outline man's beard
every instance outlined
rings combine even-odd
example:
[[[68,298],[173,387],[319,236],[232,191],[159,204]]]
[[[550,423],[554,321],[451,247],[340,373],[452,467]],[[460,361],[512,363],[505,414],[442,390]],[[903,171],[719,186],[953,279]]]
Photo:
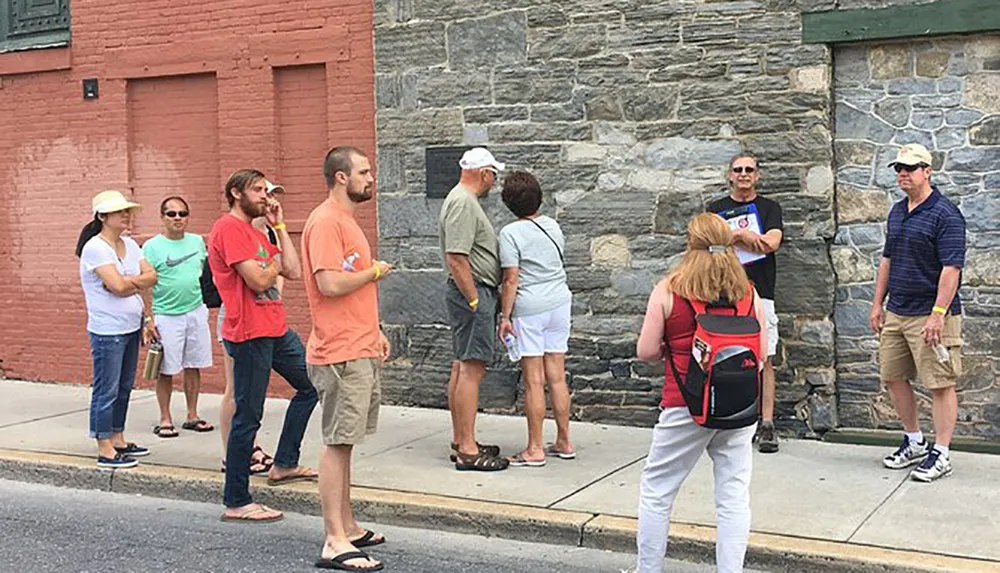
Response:
[[[355,203],[362,203],[371,200],[372,196],[371,186],[364,186],[359,192],[348,187],[347,195],[350,200]]]
[[[240,209],[251,218],[257,218],[266,214],[266,206],[252,201],[246,194],[241,194],[239,201]]]

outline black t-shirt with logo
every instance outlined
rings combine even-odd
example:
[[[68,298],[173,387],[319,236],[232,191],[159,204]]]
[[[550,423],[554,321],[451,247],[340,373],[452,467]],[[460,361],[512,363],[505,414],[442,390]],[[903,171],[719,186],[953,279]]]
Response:
[[[779,204],[775,201],[759,195],[750,202],[739,202],[727,196],[711,203],[708,207],[708,211],[719,214],[727,219],[726,213],[754,203],[760,220],[761,232],[765,233],[774,229],[783,230],[782,212]],[[775,296],[776,268],[774,253],[769,253],[764,258],[745,265],[745,269],[749,278],[754,284],[758,292],[762,298],[773,300]]]

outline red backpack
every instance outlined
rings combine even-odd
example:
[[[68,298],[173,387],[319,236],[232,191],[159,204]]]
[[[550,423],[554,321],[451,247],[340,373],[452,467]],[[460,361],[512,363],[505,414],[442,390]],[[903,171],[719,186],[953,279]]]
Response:
[[[731,429],[749,426],[757,422],[761,382],[759,370],[761,341],[761,329],[754,310],[754,295],[752,293],[734,305],[722,302],[708,304],[684,299],[694,312],[696,325],[687,375],[682,381],[667,343],[666,348],[667,358],[681,393],[694,421],[705,427],[715,429]]]

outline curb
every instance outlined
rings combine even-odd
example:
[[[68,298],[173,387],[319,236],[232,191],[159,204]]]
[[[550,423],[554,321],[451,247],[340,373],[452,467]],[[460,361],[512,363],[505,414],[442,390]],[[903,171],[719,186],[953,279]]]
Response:
[[[440,530],[522,541],[549,543],[631,553],[635,550],[636,519],[630,518],[363,487],[353,487],[352,495],[358,519],[408,527]],[[223,481],[222,473],[207,470],[149,464],[125,471],[99,471],[88,457],[0,449],[0,479],[207,503],[219,504]],[[867,573],[882,572],[955,572],[1000,573],[1000,562],[884,548],[872,546],[753,532],[749,539],[746,566],[774,571],[847,572]],[[270,488],[263,477],[252,477],[250,487],[256,501],[290,512],[319,516],[320,506],[315,484],[302,483]],[[715,528],[675,522],[671,524],[669,558],[712,563],[714,559]]]

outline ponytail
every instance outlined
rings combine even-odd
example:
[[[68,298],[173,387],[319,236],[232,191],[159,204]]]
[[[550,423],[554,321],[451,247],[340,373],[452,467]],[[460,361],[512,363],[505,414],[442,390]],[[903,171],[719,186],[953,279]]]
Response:
[[[81,257],[83,248],[89,240],[101,232],[103,224],[98,215],[94,214],[94,219],[84,226],[80,233],[75,250],[75,254],[78,258]]]

